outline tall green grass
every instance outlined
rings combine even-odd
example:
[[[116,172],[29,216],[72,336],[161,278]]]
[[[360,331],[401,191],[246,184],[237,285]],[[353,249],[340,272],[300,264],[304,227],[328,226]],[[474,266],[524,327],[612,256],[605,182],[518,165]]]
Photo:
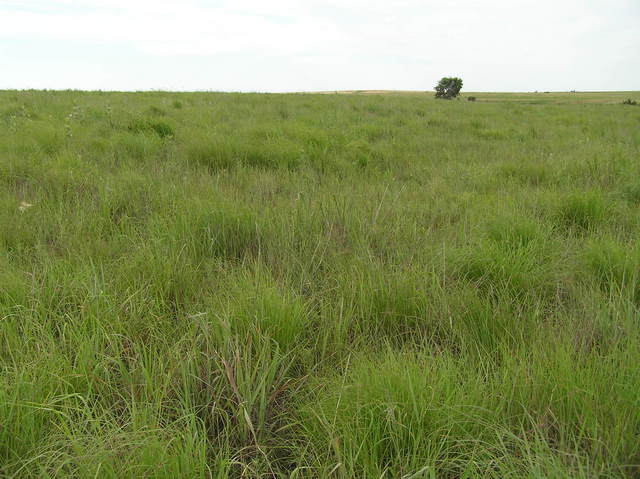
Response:
[[[425,95],[299,95],[3,91],[0,100],[0,477],[404,478],[505,477],[630,478],[640,475],[640,336],[639,319],[640,145],[637,111],[617,104],[618,94],[550,96],[477,95],[477,102],[438,102]]]

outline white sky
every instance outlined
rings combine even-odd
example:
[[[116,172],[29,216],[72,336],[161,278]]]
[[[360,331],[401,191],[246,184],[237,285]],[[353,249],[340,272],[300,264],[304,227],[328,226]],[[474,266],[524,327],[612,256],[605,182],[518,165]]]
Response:
[[[601,90],[640,90],[640,0],[274,0],[0,0],[0,88],[25,88],[129,90],[315,91],[319,90],[372,89],[431,90],[441,76],[461,76],[466,91]]]

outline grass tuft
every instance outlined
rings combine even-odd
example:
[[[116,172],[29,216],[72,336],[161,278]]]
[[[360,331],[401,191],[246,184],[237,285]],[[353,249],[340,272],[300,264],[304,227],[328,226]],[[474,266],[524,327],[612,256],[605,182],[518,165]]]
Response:
[[[601,193],[593,192],[586,192],[584,193],[575,193],[567,197],[558,209],[557,218],[560,224],[566,227],[573,228],[580,230],[588,230],[593,228],[605,221],[609,205]]]

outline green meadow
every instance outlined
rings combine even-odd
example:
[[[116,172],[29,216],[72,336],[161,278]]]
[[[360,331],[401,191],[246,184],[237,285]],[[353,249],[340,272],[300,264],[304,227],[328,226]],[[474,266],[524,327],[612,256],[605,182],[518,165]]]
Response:
[[[267,94],[2,91],[0,95],[0,478],[373,478],[377,479],[550,478],[640,478],[640,106],[621,104],[626,97],[640,101],[638,92],[606,93],[475,94],[476,102],[435,100],[432,93],[376,94]]]

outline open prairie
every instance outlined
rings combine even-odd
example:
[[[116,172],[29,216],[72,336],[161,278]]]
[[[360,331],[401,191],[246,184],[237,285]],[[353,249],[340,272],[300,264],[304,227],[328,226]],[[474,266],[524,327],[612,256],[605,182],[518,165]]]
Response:
[[[639,92],[606,93],[464,94],[460,101],[433,100],[433,93],[326,94],[116,93],[1,91],[0,96],[0,477],[24,478],[506,478],[640,478],[640,106],[620,104],[626,97],[640,101]]]

